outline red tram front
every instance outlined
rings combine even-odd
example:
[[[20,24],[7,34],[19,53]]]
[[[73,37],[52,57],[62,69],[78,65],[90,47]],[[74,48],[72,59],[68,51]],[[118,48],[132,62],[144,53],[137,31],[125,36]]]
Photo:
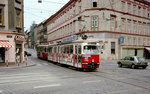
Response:
[[[47,52],[48,46],[49,45],[38,45],[37,48],[37,57],[41,59],[47,60],[48,56],[48,50]]]
[[[48,60],[59,63],[69,65],[77,68],[90,69],[95,69],[99,68],[100,61],[99,57],[100,59],[99,52],[99,43],[95,42],[74,42],[70,43],[66,43],[54,45],[49,45],[48,50]]]

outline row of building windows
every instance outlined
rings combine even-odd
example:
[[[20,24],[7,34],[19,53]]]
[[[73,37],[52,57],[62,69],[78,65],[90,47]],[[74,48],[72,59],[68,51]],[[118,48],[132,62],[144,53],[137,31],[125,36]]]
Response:
[[[150,35],[150,23],[147,23],[134,20],[126,19],[121,19],[121,25],[122,29],[121,27],[122,31],[123,32],[136,34],[149,35]]]
[[[144,38],[140,37],[124,37],[124,45],[137,46],[149,46],[150,44],[150,38],[142,37]]]
[[[16,9],[16,23],[17,21],[16,26],[17,27],[21,28],[21,22],[22,22],[21,18],[22,20],[21,15],[21,11]],[[2,6],[0,6],[0,25],[4,25],[4,7]]]
[[[150,10],[149,6],[146,6],[135,3],[131,3],[123,1],[121,2],[122,4],[121,3],[122,7],[121,5],[122,12],[127,12],[127,13],[139,16],[150,18]]]
[[[60,12],[60,15],[59,13],[57,18],[57,15],[55,18],[57,19],[55,20],[54,21],[50,23],[50,28],[53,28],[59,24],[60,24],[60,22],[64,23],[66,21],[70,19],[76,15],[77,14],[81,12],[81,2],[79,2],[78,5],[72,5],[68,6],[65,10],[64,8],[64,11]]]
[[[3,25],[3,9],[4,8],[0,7],[0,25]]]

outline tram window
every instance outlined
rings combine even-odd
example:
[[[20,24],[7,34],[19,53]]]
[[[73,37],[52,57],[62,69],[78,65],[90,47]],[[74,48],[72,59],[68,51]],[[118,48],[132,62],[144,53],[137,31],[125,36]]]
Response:
[[[75,54],[77,54],[77,45],[75,45]]]
[[[78,48],[78,54],[81,54],[81,45],[79,45]]]
[[[59,54],[60,48],[59,46],[57,52],[58,50],[57,54],[58,52]]]
[[[61,53],[64,53],[64,47],[62,45],[61,49]]]
[[[70,45],[70,54],[73,54],[73,45]]]
[[[70,49],[69,48],[71,47],[67,46],[66,49],[66,53],[69,54],[70,53]]]
[[[46,48],[45,47],[45,52],[47,52]]]
[[[56,53],[56,47],[54,47],[54,53]]]
[[[52,52],[52,47],[49,47],[48,50],[48,52]]]

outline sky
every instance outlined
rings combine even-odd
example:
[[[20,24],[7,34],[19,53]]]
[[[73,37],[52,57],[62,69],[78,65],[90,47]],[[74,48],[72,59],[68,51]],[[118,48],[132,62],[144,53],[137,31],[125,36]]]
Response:
[[[34,23],[38,24],[46,19],[47,19],[52,15],[55,13],[61,8],[69,1],[71,0],[42,0],[42,3],[38,3],[38,0],[24,0],[24,28],[25,30],[29,29],[33,22],[36,22]]]

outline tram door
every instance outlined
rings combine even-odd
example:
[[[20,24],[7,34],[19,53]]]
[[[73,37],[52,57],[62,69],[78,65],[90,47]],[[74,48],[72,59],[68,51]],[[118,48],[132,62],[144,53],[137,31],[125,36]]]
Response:
[[[78,68],[81,64],[81,45],[75,45],[75,54],[76,54],[75,58],[75,62],[77,65]]]

